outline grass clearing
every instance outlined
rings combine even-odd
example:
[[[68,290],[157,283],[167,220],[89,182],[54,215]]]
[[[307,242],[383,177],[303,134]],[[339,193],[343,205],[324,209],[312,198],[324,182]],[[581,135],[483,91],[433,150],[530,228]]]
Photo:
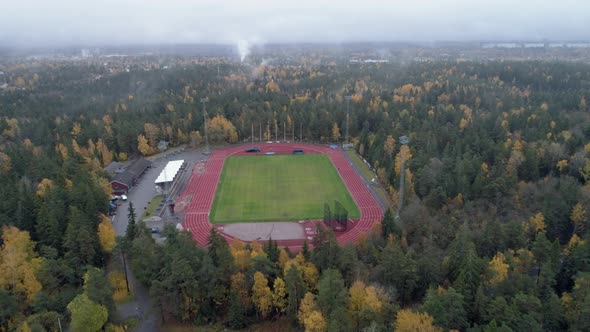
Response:
[[[377,178],[377,175],[373,173],[373,172],[364,162],[361,158],[356,152],[355,150],[351,149],[345,152],[349,157],[355,166],[361,173],[361,174],[366,181],[370,181],[374,178]],[[383,187],[379,186],[380,187],[373,186],[376,192],[385,204],[394,211],[391,199],[386,191]]]
[[[348,211],[350,218],[360,218],[360,211],[331,161],[327,156],[320,154],[301,155],[243,156],[234,156],[226,159],[214,200],[210,217],[212,223],[254,222],[261,221],[292,221],[318,219],[322,219],[324,202],[329,202],[332,208],[334,200],[340,201]]]
[[[159,205],[163,199],[163,196],[159,195],[154,197],[153,197],[143,214],[142,216],[142,220],[147,218],[153,215]]]

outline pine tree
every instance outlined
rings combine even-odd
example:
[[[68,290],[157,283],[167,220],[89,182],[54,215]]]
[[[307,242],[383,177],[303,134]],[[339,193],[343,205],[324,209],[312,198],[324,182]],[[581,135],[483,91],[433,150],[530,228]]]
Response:
[[[311,254],[309,250],[309,246],[307,240],[304,240],[302,248],[302,254],[308,262],[309,259],[310,261],[311,255]]]
[[[301,275],[301,273],[293,263],[286,274],[285,279],[288,297],[287,306],[287,313],[293,320],[296,318],[299,308],[299,304],[301,300],[304,296],[306,289],[303,281]]]
[[[229,299],[229,303],[228,320],[227,324],[230,328],[235,329],[243,329],[246,325],[246,314],[245,309],[238,297],[238,292],[234,287],[230,290]]]
[[[272,240],[272,237],[270,237],[269,240],[266,245],[265,251],[267,255],[271,262],[276,263],[277,263],[280,255],[280,252],[278,248],[277,242]]]
[[[128,241],[131,242],[133,241],[136,235],[137,230],[136,229],[136,215],[134,207],[132,202],[129,202],[128,213],[128,224],[126,230],[125,236]]]
[[[401,231],[400,230],[397,226],[392,212],[391,209],[387,209],[383,216],[382,223],[381,221],[382,227],[382,233],[384,238],[386,239],[392,234],[400,236],[401,235]]]

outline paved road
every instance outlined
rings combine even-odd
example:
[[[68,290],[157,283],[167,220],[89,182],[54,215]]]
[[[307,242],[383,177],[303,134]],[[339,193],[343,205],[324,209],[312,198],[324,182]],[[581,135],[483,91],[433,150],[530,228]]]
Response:
[[[129,202],[132,202],[136,213],[136,220],[140,220],[151,199],[156,195],[155,186],[154,182],[167,163],[169,161],[182,159],[189,162],[196,162],[206,160],[207,156],[203,155],[201,150],[188,149],[182,152],[165,156],[154,156],[153,160],[152,167],[145,172],[136,186],[132,187],[127,196],[129,200],[121,204],[117,209],[116,214],[112,220],[117,235],[124,235],[128,224],[128,212]],[[117,313],[121,319],[126,319],[132,317],[140,317],[140,323],[136,330],[143,332],[159,331],[160,322],[161,320],[159,312],[154,307],[149,295],[149,290],[138,281],[134,276],[130,268],[128,266],[128,274],[131,288],[135,297],[135,301],[123,304],[117,306]]]

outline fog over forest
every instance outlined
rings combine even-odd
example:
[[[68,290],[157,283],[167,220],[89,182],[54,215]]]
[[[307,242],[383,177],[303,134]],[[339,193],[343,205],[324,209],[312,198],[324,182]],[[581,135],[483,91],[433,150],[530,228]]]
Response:
[[[232,0],[220,2],[211,0],[195,1],[171,0],[146,3],[138,0],[108,0],[95,2],[68,0],[45,1],[27,0],[23,1],[5,1],[0,12],[0,45],[11,47],[132,44],[218,43],[235,44],[241,41],[249,43],[310,42],[407,41],[427,42],[441,40],[461,41],[472,40],[582,40],[587,39],[590,28],[590,4],[584,1],[568,0],[479,1],[457,0],[427,1],[423,0],[407,2],[370,0],[361,2],[348,0],[342,1],[242,1]]]

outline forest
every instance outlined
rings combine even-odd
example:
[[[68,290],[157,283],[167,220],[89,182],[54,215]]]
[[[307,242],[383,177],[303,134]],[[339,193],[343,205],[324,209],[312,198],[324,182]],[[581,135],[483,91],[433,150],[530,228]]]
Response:
[[[250,328],[261,322],[285,323],[295,331],[589,331],[590,321],[590,64],[554,61],[450,61],[371,63],[350,63],[339,58],[250,66],[218,60],[182,61],[176,66],[146,70],[131,65],[131,70],[111,74],[98,64],[62,63],[35,66],[13,65],[4,69],[12,88],[0,93],[0,245],[0,331],[59,331],[58,323],[78,331],[125,331],[128,327],[116,320],[115,299],[125,281],[120,272],[106,273],[107,264],[129,264],[137,278],[148,287],[164,322],[203,325],[219,324],[234,330]],[[129,212],[130,225],[125,235],[117,237],[107,216],[110,186],[104,167],[113,161],[157,153],[158,141],[195,147],[204,144],[204,105],[207,111],[209,139],[214,146],[274,138],[317,143],[343,143],[346,124],[346,96],[351,96],[349,131],[355,150],[374,167],[379,183],[385,188],[395,209],[386,212],[383,221],[356,243],[339,246],[332,231],[323,227],[301,252],[291,252],[273,243],[228,243],[219,233],[210,233],[208,248],[199,248],[188,233],[165,228],[166,244],[156,244],[133,210]],[[400,195],[401,160],[406,160],[404,198],[399,218],[395,218]],[[409,145],[398,143],[401,135],[409,136]]]

